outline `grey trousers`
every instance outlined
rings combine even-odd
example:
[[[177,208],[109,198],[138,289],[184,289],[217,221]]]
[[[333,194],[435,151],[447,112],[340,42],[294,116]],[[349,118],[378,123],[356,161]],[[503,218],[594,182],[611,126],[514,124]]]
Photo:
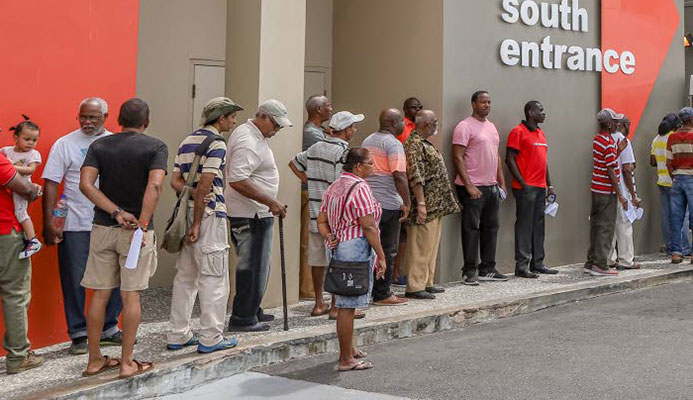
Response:
[[[615,230],[617,207],[618,200],[615,194],[600,194],[592,193],[592,198],[590,218],[590,245],[587,256],[587,263],[593,264],[605,270],[608,266],[608,261],[612,246]]]

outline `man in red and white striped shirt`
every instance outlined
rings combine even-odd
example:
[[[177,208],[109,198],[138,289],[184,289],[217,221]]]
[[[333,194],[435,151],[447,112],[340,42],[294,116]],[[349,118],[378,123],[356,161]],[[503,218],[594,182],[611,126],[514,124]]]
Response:
[[[617,130],[618,121],[622,120],[625,116],[607,108],[600,111],[597,116],[600,126],[600,131],[593,139],[593,170],[591,186],[590,243],[586,262],[584,266],[584,272],[594,276],[609,275],[618,275],[617,270],[609,270],[608,262],[614,235],[617,210],[617,201],[621,203],[624,209],[627,209],[627,202],[621,192],[619,184],[620,172],[618,165],[618,150],[617,145],[611,134]]]

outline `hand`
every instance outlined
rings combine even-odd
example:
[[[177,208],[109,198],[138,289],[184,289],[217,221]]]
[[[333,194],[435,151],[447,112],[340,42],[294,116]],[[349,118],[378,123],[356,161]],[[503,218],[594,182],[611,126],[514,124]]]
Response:
[[[417,207],[417,216],[416,223],[421,225],[425,223],[427,216],[427,212],[426,205],[424,204],[418,204]]]
[[[328,243],[328,247],[331,249],[335,249],[338,246],[339,242],[338,238],[333,234],[329,234],[326,239],[327,239]]]
[[[137,229],[139,222],[133,215],[125,211],[122,211],[116,216],[116,220],[121,227],[121,228],[129,230],[133,230]]]
[[[55,228],[52,221],[45,221],[43,227],[43,233],[44,243],[50,246],[62,242],[63,236],[62,232]]]
[[[41,185],[34,183],[31,184],[36,188],[37,192],[37,197],[41,197],[43,194],[43,187]]]
[[[622,206],[624,210],[627,210],[628,208],[628,202],[626,199],[626,198],[619,194],[618,196],[618,200]]]
[[[204,198],[204,204],[206,205],[208,204],[216,198],[216,196],[213,192],[209,192]],[[194,199],[197,194],[198,188],[194,188],[192,192],[192,198]]]
[[[387,266],[386,267],[386,262],[384,257],[377,257],[376,275],[376,279],[380,279],[384,278]]]
[[[408,218],[410,211],[410,206],[404,205],[403,204],[400,208],[401,214],[401,218],[400,216],[399,222],[404,222]]]
[[[468,184],[470,185],[465,185],[465,187],[471,199],[474,200],[481,199],[482,195],[481,191],[474,185],[472,184]]]
[[[275,216],[286,217],[287,207],[281,203],[275,200],[269,205],[269,209],[271,213]]]
[[[640,207],[642,203],[642,199],[638,198],[637,196],[633,196],[632,201],[632,203],[635,208],[639,208]]]
[[[555,197],[555,193],[553,188],[551,187],[549,187],[547,191],[547,199],[550,196],[554,195]]]
[[[187,233],[186,234],[186,238],[189,243],[194,243],[199,239],[200,231],[200,225],[198,224],[193,224],[189,229]]]
[[[43,193],[42,187],[40,185],[32,183],[31,186],[31,190],[26,194],[21,196],[28,200],[28,202],[32,202],[42,195]]]

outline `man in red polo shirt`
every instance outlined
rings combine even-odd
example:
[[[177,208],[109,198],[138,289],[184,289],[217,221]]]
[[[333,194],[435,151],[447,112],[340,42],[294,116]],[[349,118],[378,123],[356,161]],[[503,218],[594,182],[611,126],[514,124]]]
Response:
[[[3,346],[8,353],[6,359],[6,372],[10,375],[40,366],[43,362],[42,358],[29,350],[30,344],[27,336],[28,326],[27,312],[31,295],[31,263],[29,258],[19,259],[20,252],[24,246],[20,223],[15,219],[14,205],[11,192],[18,193],[33,202],[40,194],[40,187],[30,183],[19,175],[13,165],[4,155],[0,154],[0,296],[2,303],[5,331]]]
[[[545,252],[544,248],[545,234],[545,226],[544,215],[546,197],[553,194],[547,163],[547,152],[548,148],[545,135],[539,124],[544,122],[546,116],[543,105],[537,101],[530,101],[524,107],[525,119],[510,132],[507,143],[506,163],[513,177],[512,185],[513,194],[516,200],[515,249],[515,275],[524,278],[537,278],[539,273],[548,274],[557,274],[557,270],[548,268],[544,264]]]

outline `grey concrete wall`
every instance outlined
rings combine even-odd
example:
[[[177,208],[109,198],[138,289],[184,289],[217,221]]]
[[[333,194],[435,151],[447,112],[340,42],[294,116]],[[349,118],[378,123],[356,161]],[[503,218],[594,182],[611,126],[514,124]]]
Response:
[[[693,47],[685,50],[685,75],[686,83],[685,90],[686,100],[689,93],[690,83],[690,77],[693,73]],[[682,34],[693,33],[693,3],[687,0],[684,11],[684,28]]]
[[[523,118],[522,109],[527,100],[536,99],[545,105],[548,117],[544,127],[549,145],[549,166],[561,208],[557,218],[548,218],[546,229],[547,265],[556,265],[583,261],[588,247],[588,219],[590,204],[591,156],[591,140],[597,129],[595,116],[600,107],[600,73],[510,67],[503,65],[499,56],[500,43],[506,39],[538,42],[550,34],[552,43],[590,47],[600,47],[600,2],[596,0],[581,1],[580,6],[588,10],[590,22],[589,33],[578,33],[521,24],[509,24],[501,20],[501,1],[478,1],[444,0],[443,134],[444,150],[452,177],[451,140],[454,125],[470,114],[470,95],[477,89],[489,90],[492,96],[493,110],[489,118],[497,125],[501,138],[501,156],[505,156],[505,145],[508,133]],[[649,145],[661,117],[666,111],[681,107],[684,57],[680,44],[681,32],[679,28],[634,140],[638,166],[637,175],[639,192],[645,200],[646,218],[636,224],[636,252],[643,253],[657,250],[661,243],[658,214],[659,204],[654,185],[655,173],[648,166]],[[460,216],[446,218],[440,253],[439,277],[444,280],[459,279],[462,260],[459,232]],[[511,195],[503,204],[500,215],[501,223],[497,253],[500,270],[512,271],[514,263],[514,236],[515,202]],[[681,13],[684,4],[677,0]],[[510,177],[506,167],[506,178],[509,182]]]

